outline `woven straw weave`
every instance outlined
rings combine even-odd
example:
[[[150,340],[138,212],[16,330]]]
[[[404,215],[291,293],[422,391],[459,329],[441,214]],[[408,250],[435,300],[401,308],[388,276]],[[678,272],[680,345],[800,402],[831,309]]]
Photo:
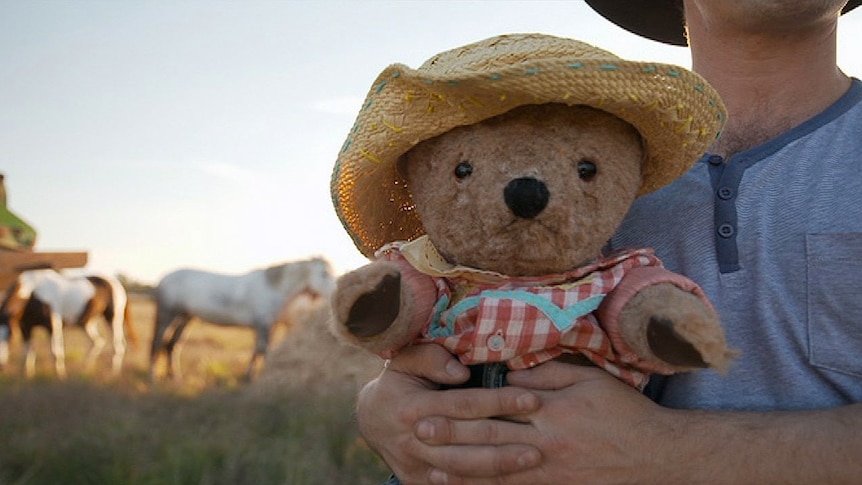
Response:
[[[627,61],[599,48],[576,40],[539,34],[515,34],[495,37],[436,55],[415,70],[401,64],[390,65],[377,77],[340,152],[332,175],[331,192],[336,212],[359,250],[368,257],[387,242],[413,239],[425,233],[413,206],[408,188],[396,165],[399,157],[415,145],[459,126],[473,124],[523,105],[550,103],[591,106],[618,116],[633,125],[643,137],[647,153],[639,196],[657,189],[686,172],[718,136],[725,119],[725,108],[717,93],[698,75],[680,67],[664,64]]]

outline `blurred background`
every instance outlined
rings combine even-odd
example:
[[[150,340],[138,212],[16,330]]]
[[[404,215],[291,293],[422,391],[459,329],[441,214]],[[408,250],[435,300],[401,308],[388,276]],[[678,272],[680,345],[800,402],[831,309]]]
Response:
[[[627,58],[668,62],[689,67],[688,51],[635,37],[598,16],[581,1],[332,1],[249,0],[239,1],[63,1],[1,0],[0,5],[0,170],[6,177],[9,208],[38,229],[37,250],[88,250],[90,267],[150,284],[175,267],[188,266],[238,273],[282,261],[324,255],[339,273],[365,263],[336,218],[329,195],[329,178],[336,155],[374,78],[389,63],[400,62],[415,68],[434,53],[504,32],[541,32],[585,40]],[[862,14],[853,13],[841,20],[839,62],[849,74],[862,74]]]

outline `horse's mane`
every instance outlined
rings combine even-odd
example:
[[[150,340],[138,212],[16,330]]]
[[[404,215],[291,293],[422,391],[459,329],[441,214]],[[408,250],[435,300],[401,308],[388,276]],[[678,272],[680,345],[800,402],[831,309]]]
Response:
[[[264,269],[264,274],[268,285],[272,287],[277,287],[281,281],[283,277],[284,273],[283,269],[291,263],[285,263],[281,264],[270,266]]]
[[[318,256],[305,260],[286,262],[270,266],[264,269],[265,278],[268,284],[273,287],[278,287],[287,273],[286,268],[291,267],[307,268],[317,265],[322,265],[327,266],[330,264],[323,258]]]

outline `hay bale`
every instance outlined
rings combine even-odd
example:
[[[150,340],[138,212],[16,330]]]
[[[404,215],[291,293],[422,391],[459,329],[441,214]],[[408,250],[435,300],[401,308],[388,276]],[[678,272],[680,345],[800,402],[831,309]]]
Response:
[[[291,306],[282,317],[292,323],[292,331],[275,347],[268,352],[264,369],[251,386],[251,392],[265,394],[297,390],[310,397],[322,397],[347,394],[352,396],[366,383],[378,375],[382,369],[382,359],[367,352],[337,340],[328,329],[329,306],[325,298],[315,301]]]

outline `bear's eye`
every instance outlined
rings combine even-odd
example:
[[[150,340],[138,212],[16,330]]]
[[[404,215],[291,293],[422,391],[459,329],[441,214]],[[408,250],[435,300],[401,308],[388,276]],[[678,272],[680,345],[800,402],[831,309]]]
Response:
[[[597,173],[597,169],[596,164],[592,162],[587,160],[583,160],[578,163],[577,168],[578,173],[579,177],[583,180],[588,181],[594,177]]]
[[[470,163],[466,161],[462,161],[455,167],[454,174],[458,180],[462,180],[470,176],[473,171],[473,167]]]

